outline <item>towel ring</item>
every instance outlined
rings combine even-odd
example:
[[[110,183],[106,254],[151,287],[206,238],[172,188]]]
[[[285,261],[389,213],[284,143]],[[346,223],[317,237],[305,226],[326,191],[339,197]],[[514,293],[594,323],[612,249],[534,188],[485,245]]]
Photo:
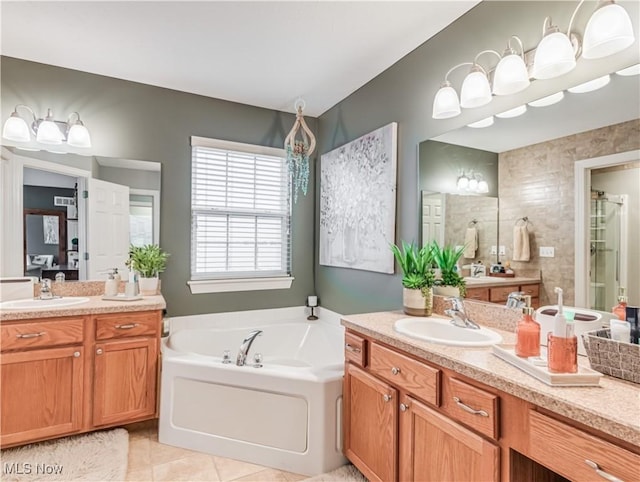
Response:
[[[525,226],[531,224],[532,224],[529,220],[529,218],[525,216],[516,220],[515,225],[518,226],[520,222],[523,222]]]
[[[474,219],[468,223],[468,227],[473,227],[477,225],[478,223],[479,222],[475,219]]]

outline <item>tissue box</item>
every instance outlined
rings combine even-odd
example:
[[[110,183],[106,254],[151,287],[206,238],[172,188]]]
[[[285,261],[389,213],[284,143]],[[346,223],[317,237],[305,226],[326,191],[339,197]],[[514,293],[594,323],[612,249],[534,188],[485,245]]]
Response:
[[[591,368],[604,374],[629,381],[635,383],[640,384],[640,345],[612,340],[610,329],[603,329],[582,333],[583,342],[591,365]]]

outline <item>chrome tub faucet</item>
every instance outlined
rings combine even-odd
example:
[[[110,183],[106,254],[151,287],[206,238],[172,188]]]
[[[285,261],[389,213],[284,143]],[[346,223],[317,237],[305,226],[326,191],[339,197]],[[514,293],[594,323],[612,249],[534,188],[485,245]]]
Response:
[[[480,329],[480,326],[469,318],[466,313],[464,309],[464,303],[462,298],[456,297],[446,298],[447,301],[451,301],[453,308],[445,310],[445,314],[446,314],[452,318],[451,323],[456,326],[463,328]]]
[[[243,341],[239,349],[236,361],[236,366],[244,366],[246,361],[247,356],[252,344],[257,336],[262,335],[262,330],[254,330],[256,331],[251,331]]]

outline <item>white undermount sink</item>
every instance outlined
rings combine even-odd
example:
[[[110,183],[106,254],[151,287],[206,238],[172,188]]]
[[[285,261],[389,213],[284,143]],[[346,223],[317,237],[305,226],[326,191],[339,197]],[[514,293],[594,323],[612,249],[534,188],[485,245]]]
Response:
[[[500,343],[502,342],[502,335],[484,327],[480,327],[480,329],[464,328],[453,325],[448,318],[426,317],[412,317],[398,320],[394,324],[394,330],[410,337],[434,343],[454,346],[473,347],[482,347]]]
[[[31,298],[7,301],[0,303],[0,309],[33,309],[48,308],[70,306],[88,302],[90,299],[86,297],[56,297],[58,298],[46,299]]]

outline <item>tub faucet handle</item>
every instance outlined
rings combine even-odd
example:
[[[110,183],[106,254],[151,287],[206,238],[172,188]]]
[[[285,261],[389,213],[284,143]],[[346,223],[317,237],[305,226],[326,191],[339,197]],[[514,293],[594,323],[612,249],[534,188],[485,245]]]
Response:
[[[232,361],[230,355],[230,351],[228,350],[224,350],[222,359],[222,363],[224,364],[228,364],[232,363]]]
[[[254,363],[253,367],[256,368],[260,368],[263,366],[262,361],[263,361],[263,357],[261,353],[255,353],[254,356]]]

